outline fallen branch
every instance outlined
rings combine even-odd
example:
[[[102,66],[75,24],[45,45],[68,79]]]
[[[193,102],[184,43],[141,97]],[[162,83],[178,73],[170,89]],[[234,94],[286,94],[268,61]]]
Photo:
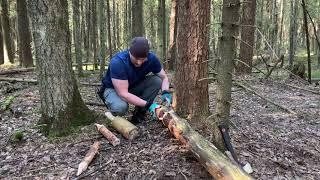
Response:
[[[98,150],[100,147],[100,143],[99,141],[95,141],[93,145],[90,148],[83,160],[79,165],[77,173],[77,177],[78,176],[87,169],[88,165],[90,164],[94,157],[98,152]]]
[[[294,88],[305,91],[320,95],[320,92],[319,91],[315,91],[311,90],[296,86],[288,84],[284,84],[284,85]]]
[[[108,119],[112,121],[111,125],[127,139],[132,140],[138,137],[139,133],[138,128],[134,125],[128,121],[124,118],[117,116],[116,117],[111,114],[111,112],[106,112],[105,114]]]
[[[246,86],[239,82],[235,82],[236,85],[243,88],[248,91],[253,93],[261,98],[274,105],[292,114],[296,114],[296,112],[294,112],[294,111],[283,106],[277,103],[276,103],[260,94],[249,87]]]
[[[15,82],[24,82],[33,83],[37,83],[37,80],[36,79],[32,79],[20,78],[14,78],[4,77],[0,77],[0,81],[4,81]]]
[[[0,81],[18,82],[22,82],[33,83],[37,84],[38,83],[36,79],[32,79],[20,78],[16,78],[4,77],[0,77]],[[81,85],[90,86],[101,86],[101,83],[92,83],[80,82]]]
[[[166,107],[161,107],[156,109],[156,113],[158,118],[180,142],[184,145],[186,145],[187,149],[191,151],[199,161],[215,179],[252,179],[249,175],[244,172],[240,167],[233,163],[221,152],[211,143],[202,136],[197,132],[193,130],[186,120],[179,117],[175,114],[173,110],[168,111]]]
[[[97,124],[95,124],[95,125],[100,133],[103,134],[104,137],[114,146],[116,146],[120,144],[120,140],[109,130],[103,125]]]
[[[0,72],[0,75],[17,74],[15,73],[27,72],[35,70],[35,67],[31,67],[29,68],[23,68],[17,69],[13,69],[6,71],[4,71]]]
[[[87,105],[94,106],[100,106],[104,107],[106,106],[102,103],[99,103],[91,101],[89,102],[89,101],[84,103]]]

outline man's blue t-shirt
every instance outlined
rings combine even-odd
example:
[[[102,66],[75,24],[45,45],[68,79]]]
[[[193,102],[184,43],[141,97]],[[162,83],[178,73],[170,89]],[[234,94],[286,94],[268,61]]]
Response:
[[[112,57],[107,72],[102,81],[103,87],[106,88],[114,88],[112,83],[111,78],[122,80],[128,80],[129,85],[129,89],[145,79],[146,75],[151,72],[155,74],[160,72],[162,68],[159,60],[154,53],[150,52],[148,53],[147,60],[139,67],[135,67],[133,63],[131,62],[129,52],[130,51],[126,50],[118,53]]]

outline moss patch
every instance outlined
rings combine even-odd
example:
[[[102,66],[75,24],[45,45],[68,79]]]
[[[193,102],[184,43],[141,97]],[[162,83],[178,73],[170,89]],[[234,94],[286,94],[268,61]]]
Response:
[[[41,125],[42,123],[41,129],[43,133],[50,137],[65,136],[79,131],[80,127],[86,125],[90,124],[94,122],[101,117],[93,111],[89,110],[84,103],[77,88],[76,87],[74,92],[72,100],[67,104],[66,108],[58,113],[57,117],[48,117],[43,111],[42,116]]]

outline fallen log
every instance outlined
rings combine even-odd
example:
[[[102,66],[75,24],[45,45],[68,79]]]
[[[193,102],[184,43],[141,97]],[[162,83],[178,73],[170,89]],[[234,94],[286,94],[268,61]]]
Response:
[[[16,74],[16,73],[27,72],[35,70],[35,67],[29,67],[31,68],[27,68],[13,69],[5,71],[1,71],[0,74],[1,75]]]
[[[38,83],[36,79],[32,79],[20,78],[2,77],[0,77],[0,81],[18,82],[24,82],[33,83],[37,84]],[[101,83],[94,83],[80,82],[81,85],[88,86],[101,86]]]
[[[137,127],[128,121],[124,118],[118,116],[114,116],[110,113],[112,112],[106,112],[105,114],[108,119],[111,120],[111,124],[113,128],[114,128],[119,132],[127,139],[132,140],[139,136],[139,132]]]
[[[16,78],[4,77],[0,77],[0,81],[4,81],[15,82],[24,82],[33,83],[37,83],[37,80],[36,79],[32,79],[20,78]]]
[[[238,179],[244,180],[248,179],[252,179],[249,175],[244,172],[239,166],[233,163],[221,152],[211,143],[198,133],[194,130],[191,127],[186,120],[179,117],[175,114],[173,110],[168,111],[168,109],[162,106],[156,110],[157,117],[169,130],[176,138],[192,152],[199,161],[215,179],[221,179],[225,180]]]
[[[97,124],[95,124],[95,125],[100,133],[103,134],[104,137],[114,146],[116,146],[120,144],[120,140],[109,130],[103,125]]]
[[[82,161],[79,165],[77,173],[77,177],[78,176],[87,169],[87,168],[93,159],[95,155],[96,155],[100,147],[100,143],[99,141],[95,141],[93,145],[90,148],[86,155]]]

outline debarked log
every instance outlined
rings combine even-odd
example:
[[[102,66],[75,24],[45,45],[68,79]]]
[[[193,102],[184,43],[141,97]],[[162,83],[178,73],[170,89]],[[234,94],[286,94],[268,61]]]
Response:
[[[100,143],[99,141],[95,141],[93,145],[90,148],[83,160],[79,165],[77,173],[77,177],[78,176],[87,169],[87,168],[93,159],[96,154],[97,154],[100,147]]]
[[[139,132],[137,127],[128,121],[124,118],[118,116],[114,116],[110,113],[112,112],[106,112],[105,114],[108,119],[111,120],[111,124],[113,128],[114,128],[126,138],[126,139],[131,140],[132,140],[139,136]]]
[[[232,179],[240,180],[253,179],[249,175],[244,172],[239,166],[233,163],[221,152],[211,143],[198,133],[194,130],[191,127],[187,121],[177,116],[173,110],[169,110],[162,106],[156,110],[157,117],[169,130],[179,141],[187,147],[199,161],[215,179],[231,180]]]
[[[99,124],[95,124],[95,125],[100,133],[103,134],[104,137],[114,146],[116,146],[120,144],[120,140],[108,129],[103,125]]]

